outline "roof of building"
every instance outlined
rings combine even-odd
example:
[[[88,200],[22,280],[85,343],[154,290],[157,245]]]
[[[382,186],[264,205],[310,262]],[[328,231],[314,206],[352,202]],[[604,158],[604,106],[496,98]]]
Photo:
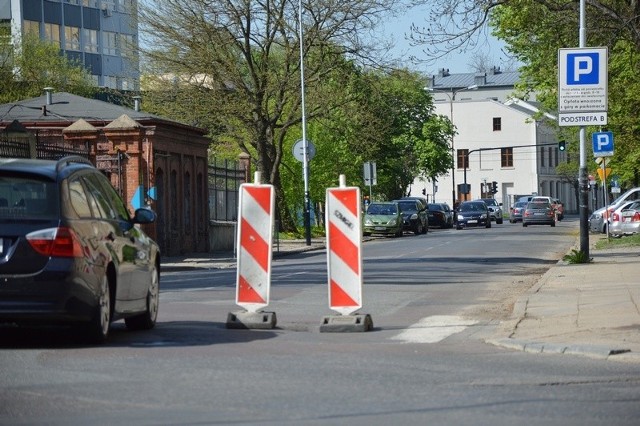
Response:
[[[500,68],[494,67],[487,72],[483,72],[479,73],[475,72],[455,74],[450,74],[448,69],[440,69],[437,75],[432,75],[429,87],[436,89],[445,90],[453,90],[468,87],[476,84],[480,88],[503,87],[507,86],[512,87],[520,80],[520,73],[517,71],[501,71]]]
[[[125,115],[136,121],[155,121],[185,127],[198,128],[164,118],[144,111],[140,111],[111,103],[83,97],[65,92],[51,93],[50,104],[47,100],[48,95],[37,97],[0,105],[0,123],[10,123],[16,120],[23,123],[54,123],[67,122],[71,124],[81,119],[89,123],[99,123],[106,125]]]

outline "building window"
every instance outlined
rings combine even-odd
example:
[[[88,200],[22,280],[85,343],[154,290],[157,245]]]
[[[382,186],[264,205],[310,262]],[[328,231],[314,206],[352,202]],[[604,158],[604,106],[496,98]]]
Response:
[[[83,29],[84,37],[84,48],[85,52],[98,53],[98,34],[97,30]]]
[[[80,51],[80,30],[78,27],[74,27],[64,26],[65,34],[65,49],[73,51]]]
[[[97,8],[98,6],[98,0],[83,0],[82,2],[83,6],[88,7],[92,7]]]
[[[23,34],[32,34],[38,36],[36,37],[40,37],[40,22],[36,21],[24,20],[23,23]]]
[[[102,48],[103,50],[103,54],[117,56],[117,33],[112,32],[108,32],[104,31],[103,34],[103,44]]]
[[[494,117],[493,120],[493,131],[501,131],[501,117]]]
[[[457,167],[458,169],[462,169],[469,168],[468,160],[469,150],[467,149],[460,149],[462,150],[457,150]]]
[[[132,35],[124,34],[119,34],[119,47],[123,56],[132,56],[136,50],[136,46],[134,41],[134,37]]]
[[[115,0],[102,0],[101,4],[101,8],[104,10],[108,10],[112,11],[116,10]]]
[[[540,147],[540,166],[545,168],[546,164],[545,150],[543,146],[541,149]]]
[[[117,78],[114,76],[103,76],[103,86],[113,89],[118,89],[117,82]]]
[[[504,168],[509,168],[513,167],[513,148],[509,147],[507,148],[501,148],[501,167]]]
[[[44,24],[45,35],[45,39],[46,39],[54,43],[59,47],[61,46],[60,39],[60,27],[58,24],[48,23]]]

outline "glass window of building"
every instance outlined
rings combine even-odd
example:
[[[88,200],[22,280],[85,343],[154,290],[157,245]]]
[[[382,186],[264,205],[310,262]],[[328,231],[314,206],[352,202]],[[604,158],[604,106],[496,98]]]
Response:
[[[98,34],[97,30],[83,29],[84,37],[84,48],[85,52],[98,53]]]
[[[40,35],[40,22],[36,21],[24,20],[23,23],[23,33],[26,34],[31,34],[35,35],[39,37]]]
[[[102,0],[101,4],[101,8],[104,10],[109,10],[113,11],[116,10],[116,2],[113,0]]]
[[[127,34],[119,34],[120,41],[119,45],[121,53],[124,55],[132,55],[136,50],[134,42],[134,36]]]
[[[103,54],[108,55],[117,55],[117,34],[113,32],[106,32],[106,30],[103,34],[103,44],[102,48],[103,50]]]
[[[60,27],[58,24],[48,23],[44,23],[45,37],[48,40],[54,43],[59,47],[61,46],[60,39]]]
[[[65,50],[80,51],[80,28],[74,27],[65,26]]]
[[[117,78],[114,76],[104,76],[103,79],[103,85],[108,88],[117,89]]]

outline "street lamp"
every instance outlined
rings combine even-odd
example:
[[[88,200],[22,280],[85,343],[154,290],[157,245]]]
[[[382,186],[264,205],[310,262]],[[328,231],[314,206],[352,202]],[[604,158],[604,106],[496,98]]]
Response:
[[[478,85],[474,84],[466,87],[460,88],[456,90],[448,90],[438,89],[431,87],[425,87],[426,90],[432,92],[438,92],[446,94],[449,100],[450,110],[450,121],[454,126],[453,111],[453,103],[455,99],[456,94],[462,91],[470,90],[474,90],[478,89]],[[454,135],[452,132],[451,138],[451,142],[452,164],[451,168],[452,188],[452,207],[455,207],[457,201],[456,192],[455,171],[456,157],[454,147]],[[466,170],[466,163],[465,168]]]

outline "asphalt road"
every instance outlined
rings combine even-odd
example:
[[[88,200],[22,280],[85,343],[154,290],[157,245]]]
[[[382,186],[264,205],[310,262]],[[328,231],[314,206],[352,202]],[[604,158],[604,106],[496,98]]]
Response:
[[[371,240],[364,245],[364,310],[373,317],[374,330],[364,333],[319,333],[320,318],[328,314],[325,252],[319,251],[274,260],[270,309],[277,314],[278,324],[274,330],[229,330],[225,326],[227,314],[235,310],[235,269],[207,270],[163,274],[159,322],[152,332],[128,332],[121,323],[114,324],[110,341],[103,347],[78,346],[69,330],[0,330],[0,424],[86,424],[97,420],[105,424],[290,424],[301,425],[476,424],[511,425],[515,423],[597,425],[608,423],[636,425],[640,414],[640,366],[559,355],[514,352],[482,343],[484,338],[494,333],[496,324],[510,314],[510,303],[574,243],[578,225],[568,219],[554,228],[502,224],[488,229],[432,230],[426,235]]]

